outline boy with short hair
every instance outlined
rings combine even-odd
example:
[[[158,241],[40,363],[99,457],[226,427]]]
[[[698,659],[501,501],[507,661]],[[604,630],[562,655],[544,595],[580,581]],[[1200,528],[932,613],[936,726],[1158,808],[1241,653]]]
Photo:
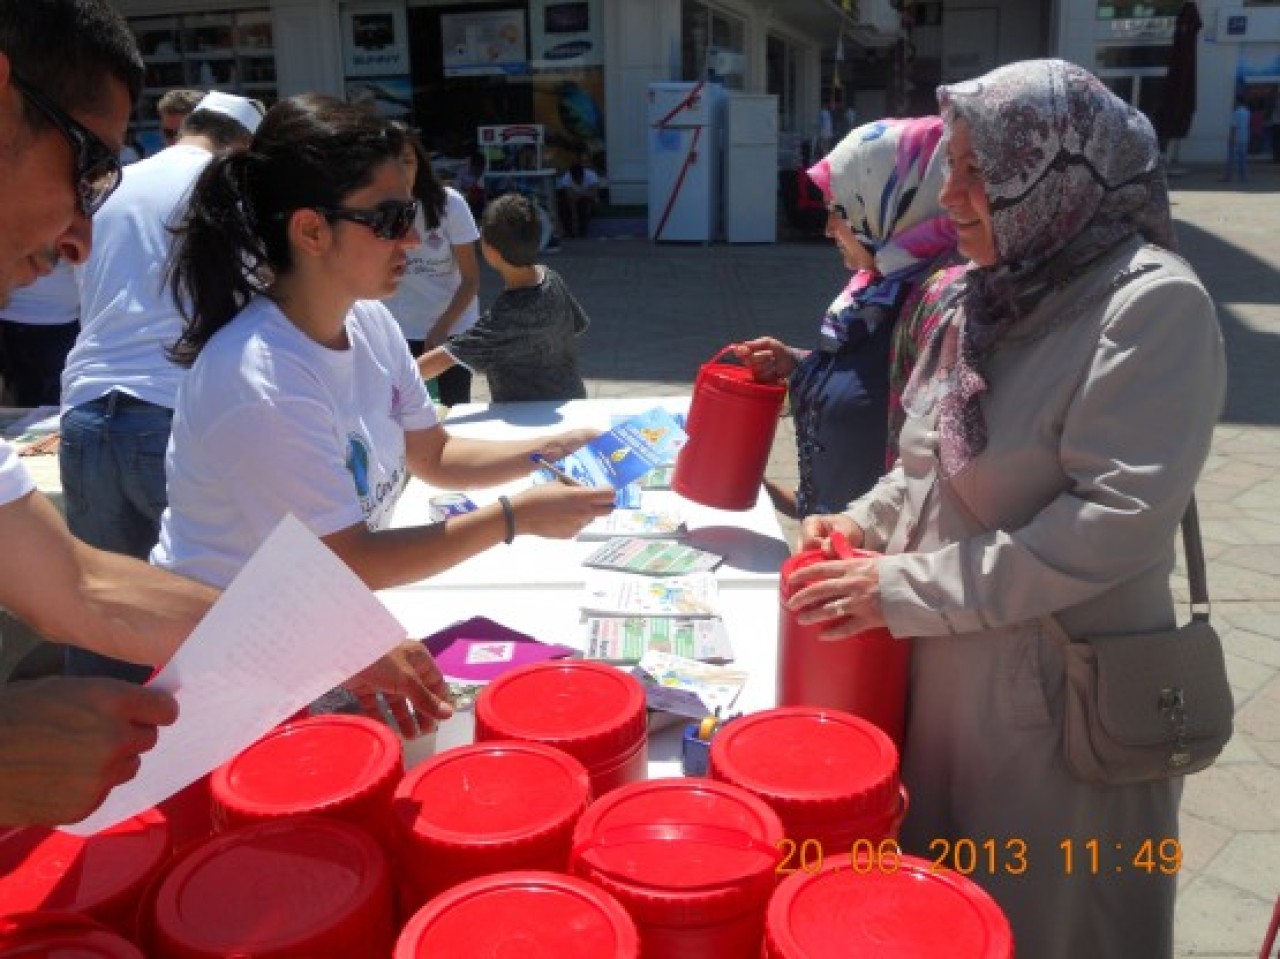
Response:
[[[587,395],[578,367],[576,338],[590,326],[588,318],[559,275],[537,261],[542,227],[532,201],[516,193],[495,198],[486,208],[481,219],[481,251],[485,261],[503,277],[505,289],[475,325],[417,359],[421,375],[429,380],[458,362],[487,376],[492,402],[582,399]]]

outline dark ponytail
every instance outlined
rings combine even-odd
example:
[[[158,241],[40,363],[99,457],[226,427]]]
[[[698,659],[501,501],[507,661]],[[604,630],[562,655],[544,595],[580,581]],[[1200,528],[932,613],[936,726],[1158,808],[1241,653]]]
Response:
[[[216,157],[210,161],[196,182],[185,214],[175,231],[177,239],[168,266],[168,280],[174,298],[186,321],[181,336],[166,350],[171,361],[188,369],[211,337],[234,318],[262,288],[255,269],[268,259],[246,202],[246,178],[256,158],[247,151]]]
[[[289,216],[298,209],[341,206],[346,196],[370,183],[379,164],[400,159],[405,137],[386,120],[365,109],[328,96],[309,94],[282,100],[269,111],[254,136],[249,151],[213,159],[196,182],[185,217],[177,227],[175,247],[169,263],[167,280],[186,322],[180,338],[167,349],[172,362],[190,368],[207,342],[277,277],[287,275],[294,266],[288,233]]]

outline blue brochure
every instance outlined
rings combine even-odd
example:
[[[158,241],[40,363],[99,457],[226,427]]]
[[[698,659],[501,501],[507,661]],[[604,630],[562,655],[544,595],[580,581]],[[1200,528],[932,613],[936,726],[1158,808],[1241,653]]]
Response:
[[[620,490],[647,474],[656,467],[674,462],[678,452],[687,440],[687,434],[670,414],[660,408],[655,408],[617,424],[609,431],[556,464],[574,479],[588,486],[610,486]]]

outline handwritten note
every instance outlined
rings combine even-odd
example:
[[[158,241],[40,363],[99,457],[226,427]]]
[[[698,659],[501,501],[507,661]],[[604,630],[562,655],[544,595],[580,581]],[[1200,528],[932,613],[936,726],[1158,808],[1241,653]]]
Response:
[[[278,723],[387,653],[404,638],[405,630],[349,568],[293,517],[287,517],[254,555],[174,657],[150,685],[175,695],[181,710],[176,724],[161,730],[156,747],[144,755],[138,776],[114,790],[97,811],[65,831],[88,836],[149,808],[232,758]]]

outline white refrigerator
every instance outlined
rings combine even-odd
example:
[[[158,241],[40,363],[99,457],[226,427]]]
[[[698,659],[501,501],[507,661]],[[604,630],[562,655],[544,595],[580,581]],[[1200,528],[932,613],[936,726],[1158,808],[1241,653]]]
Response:
[[[725,101],[724,182],[723,198],[725,238],[729,243],[771,243],[776,241],[778,178],[778,111],[776,95],[730,94]]]
[[[654,241],[712,242],[719,235],[720,147],[724,93],[720,84],[684,82],[650,83],[648,94],[649,181],[648,186],[648,235]]]

